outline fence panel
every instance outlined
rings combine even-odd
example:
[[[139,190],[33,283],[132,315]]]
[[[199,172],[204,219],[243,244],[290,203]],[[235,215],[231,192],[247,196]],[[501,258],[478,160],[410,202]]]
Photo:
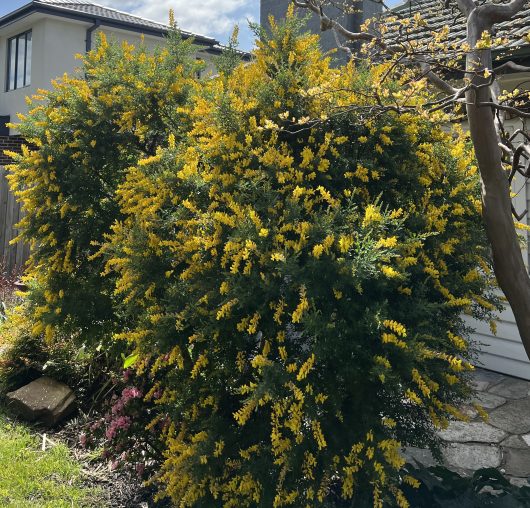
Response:
[[[8,271],[20,270],[27,259],[29,254],[28,246],[20,242],[14,245],[10,245],[11,240],[17,236],[16,225],[21,218],[21,213],[20,206],[15,199],[14,195],[10,192],[6,176],[6,172],[4,167],[0,165],[0,262],[6,265]]]

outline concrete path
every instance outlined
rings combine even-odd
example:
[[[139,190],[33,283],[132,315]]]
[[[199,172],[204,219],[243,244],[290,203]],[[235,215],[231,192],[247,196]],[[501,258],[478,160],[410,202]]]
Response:
[[[473,381],[478,396],[472,401],[481,405],[489,415],[485,422],[471,405],[462,408],[471,418],[470,422],[451,422],[448,428],[440,432],[440,436],[448,444],[444,451],[444,462],[446,466],[462,474],[468,475],[477,469],[488,467],[498,468],[516,485],[530,485],[530,382],[480,369],[475,369]],[[406,455],[410,458],[415,458],[428,467],[436,463],[429,451],[417,449],[407,448]]]

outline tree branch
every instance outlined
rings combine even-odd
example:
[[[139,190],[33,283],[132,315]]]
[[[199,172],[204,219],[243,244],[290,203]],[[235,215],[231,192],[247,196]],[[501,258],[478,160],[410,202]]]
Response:
[[[320,17],[321,31],[326,31],[332,29],[346,38],[351,41],[365,41],[370,42],[375,41],[382,49],[387,49],[387,46],[382,39],[372,34],[365,32],[353,32],[347,29],[338,22],[325,14],[321,5],[316,5],[313,0],[302,1],[300,0],[292,0],[295,6],[308,9]]]
[[[477,11],[480,18],[490,24],[498,23],[511,20],[515,14],[517,14],[524,6],[526,0],[513,0],[506,4],[500,4],[488,3],[477,7]]]
[[[497,75],[503,74],[508,71],[517,72],[530,72],[530,67],[517,64],[512,61],[509,61],[493,69],[493,72]]]
[[[460,10],[466,17],[466,19],[476,6],[473,1],[474,0],[457,0],[457,4]]]

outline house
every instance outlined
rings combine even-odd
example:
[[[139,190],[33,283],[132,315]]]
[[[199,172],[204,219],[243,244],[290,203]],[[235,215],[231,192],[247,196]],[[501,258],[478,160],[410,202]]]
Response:
[[[98,31],[103,33],[110,39],[137,44],[143,39],[146,45],[153,48],[164,43],[164,38],[170,28],[166,25],[83,0],[34,0],[0,19],[0,264],[4,260],[10,268],[22,265],[28,254],[27,247],[20,245],[10,246],[9,242],[16,235],[13,227],[20,219],[20,209],[13,196],[8,190],[2,167],[11,160],[3,154],[4,150],[18,151],[23,141],[13,129],[9,129],[6,124],[17,119],[17,113],[27,111],[25,97],[33,95],[37,90],[49,88],[52,79],[74,71],[79,64],[74,55],[88,51],[94,46]],[[206,70],[213,68],[213,61],[223,50],[218,41],[207,36],[181,31],[183,38],[193,38],[197,58],[206,62]]]
[[[466,318],[468,324],[476,330],[473,339],[479,343],[479,354],[476,364],[487,369],[530,380],[530,364],[521,341],[512,311],[508,305],[499,316],[496,335],[491,331],[487,323],[479,322]],[[458,9],[453,0],[447,4],[439,0],[409,0],[394,8],[391,13],[411,18],[419,12],[425,21],[425,26],[406,36],[418,44],[427,43],[434,33],[439,32],[444,26],[449,26],[449,39],[453,41],[465,40],[466,34],[466,27],[462,16],[456,16]],[[530,65],[530,44],[522,38],[530,29],[530,3],[511,21],[497,24],[497,36],[501,37],[509,33],[512,37],[507,47],[500,48],[496,55],[500,62],[507,59],[506,50],[510,50],[509,59],[526,66]],[[520,213],[530,209],[530,186],[524,178],[514,181],[513,191],[515,195],[513,202],[516,211]],[[361,22],[379,12],[370,0],[362,0],[359,4],[362,12],[342,18],[344,25],[352,31],[359,27]],[[526,89],[530,88],[530,73],[514,72],[502,76],[501,88],[511,91],[515,88]],[[261,22],[266,23],[269,15],[284,16],[287,8],[288,0],[261,0]],[[520,119],[513,118],[504,123],[507,131],[513,133],[518,129],[528,130],[528,125]],[[324,51],[336,46],[336,41],[329,31],[321,35],[321,45]],[[320,32],[319,19],[313,15],[308,26],[315,34]],[[527,247],[524,254],[527,266],[530,266],[529,250]],[[325,12],[332,16],[338,12],[331,7]],[[528,214],[521,222],[530,224]],[[307,15],[302,9],[301,15]],[[529,238],[526,234],[526,246]]]

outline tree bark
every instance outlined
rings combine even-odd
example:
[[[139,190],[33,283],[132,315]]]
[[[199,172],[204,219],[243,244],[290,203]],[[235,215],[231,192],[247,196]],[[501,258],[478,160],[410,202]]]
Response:
[[[491,93],[489,86],[467,91],[466,96],[468,122],[482,181],[482,213],[488,238],[492,248],[494,270],[497,280],[513,311],[520,335],[528,357],[530,358],[530,278],[524,262],[519,242],[513,222],[509,180],[502,163],[502,154],[499,144],[500,140],[495,125],[494,111],[489,106],[480,106],[480,102],[491,102]],[[513,16],[522,2],[518,1],[500,6],[483,5],[489,9],[474,8],[467,11],[468,42],[473,49],[485,30],[490,31],[494,23]],[[467,55],[466,67],[467,75],[475,85],[484,85],[488,80],[475,71],[481,69],[492,69],[492,55],[490,49],[479,50],[475,49]],[[505,7],[504,11],[500,12],[498,7]]]

